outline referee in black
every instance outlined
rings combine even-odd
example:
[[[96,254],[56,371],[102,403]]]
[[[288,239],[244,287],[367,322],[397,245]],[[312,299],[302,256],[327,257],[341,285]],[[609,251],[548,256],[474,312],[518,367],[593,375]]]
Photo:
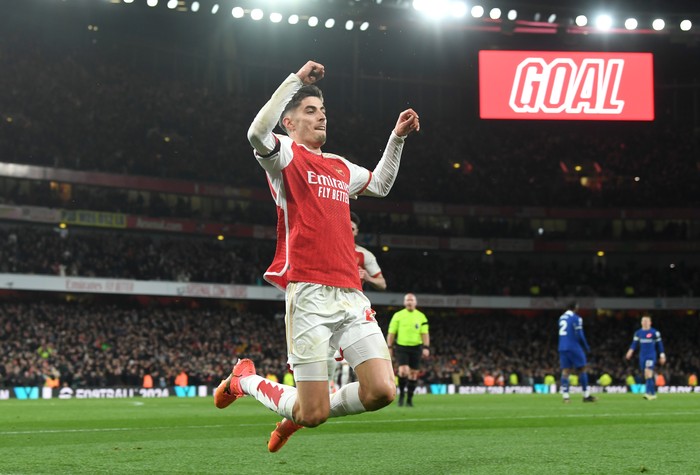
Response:
[[[398,405],[403,406],[405,402],[408,407],[413,407],[413,396],[416,386],[420,368],[421,357],[426,358],[430,356],[430,343],[428,319],[425,314],[416,309],[417,300],[414,294],[409,293],[404,296],[404,309],[395,313],[390,321],[387,338],[387,345],[392,351],[398,365],[399,394]]]

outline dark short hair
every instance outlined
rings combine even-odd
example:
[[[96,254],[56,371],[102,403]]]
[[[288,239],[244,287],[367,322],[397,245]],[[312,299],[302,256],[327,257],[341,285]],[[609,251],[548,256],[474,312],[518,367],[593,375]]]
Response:
[[[574,300],[571,300],[567,305],[567,309],[570,310],[575,310],[578,306],[578,301]]]
[[[350,212],[350,216],[351,222],[355,223],[358,228],[359,228],[361,220],[357,214],[353,212]]]
[[[321,90],[316,85],[305,85],[300,88],[286,105],[279,119],[278,123],[281,129],[288,133],[283,124],[284,117],[292,110],[296,109],[306,97],[318,97],[323,103],[323,95]]]

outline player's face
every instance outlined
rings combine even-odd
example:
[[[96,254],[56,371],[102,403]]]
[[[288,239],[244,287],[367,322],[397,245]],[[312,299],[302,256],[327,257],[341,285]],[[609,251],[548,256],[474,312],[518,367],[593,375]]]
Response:
[[[357,224],[353,222],[351,222],[351,227],[353,234],[353,236],[357,236],[359,232],[359,230]]]
[[[644,330],[647,330],[651,328],[651,318],[647,317],[643,317],[641,321],[641,325]]]
[[[411,294],[407,294],[404,298],[404,305],[407,310],[411,311],[415,310],[417,303],[417,301],[415,295]]]
[[[326,128],[327,122],[324,105],[320,98],[316,97],[305,97],[300,104],[289,116],[289,124],[285,124],[291,138],[300,144],[302,144],[312,149],[318,149],[326,143]]]

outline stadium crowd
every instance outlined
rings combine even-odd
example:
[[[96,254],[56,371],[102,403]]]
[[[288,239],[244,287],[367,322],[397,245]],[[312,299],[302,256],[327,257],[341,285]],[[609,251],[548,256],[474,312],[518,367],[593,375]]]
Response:
[[[259,313],[235,308],[196,308],[53,302],[39,300],[32,302],[4,302],[0,309],[0,387],[42,385],[49,379],[73,387],[140,386],[146,374],[150,374],[157,385],[171,386],[180,371],[188,374],[190,384],[215,384],[226,374],[237,357],[253,357],[260,374],[273,374],[281,380],[286,371],[283,313]],[[517,373],[520,384],[529,385],[542,382],[545,375],[558,375],[556,314],[551,312],[537,316],[521,316],[505,313],[477,313],[458,317],[449,313],[438,315],[428,311],[433,352],[420,379],[425,383],[483,384],[486,374],[501,378]],[[592,350],[590,357],[591,373],[596,379],[604,373],[610,374],[615,384],[623,384],[629,374],[636,375],[637,362],[628,362],[623,358],[638,323],[638,318],[585,317],[584,327]],[[662,332],[670,363],[661,369],[670,384],[686,384],[688,376],[700,370],[700,356],[696,344],[700,336],[700,322],[696,316],[667,315],[655,317],[655,327]],[[380,323],[385,331],[391,311],[379,312]]]
[[[106,48],[96,51],[94,45],[76,47],[69,54],[33,39],[15,37],[2,44],[0,89],[6,91],[0,112],[0,161],[84,170],[214,181],[236,186],[266,188],[265,176],[253,159],[245,134],[258,106],[266,100],[265,95],[229,95],[175,78],[155,78]],[[411,140],[391,199],[498,205],[617,207],[623,206],[690,207],[700,204],[700,197],[687,193],[698,176],[698,135],[689,124],[550,124],[545,129],[539,124],[470,121],[447,111],[444,117],[425,117],[421,135]],[[379,156],[392,122],[340,113],[329,97],[329,124],[333,131],[328,146],[360,164],[373,167]]]
[[[7,228],[0,227],[0,272],[11,273],[218,283],[252,285],[263,285],[262,277],[274,254],[274,242],[263,240],[217,240],[211,237],[168,236],[23,226]],[[554,254],[548,256],[520,254],[512,257],[504,253],[493,259],[486,259],[482,253],[395,251],[380,254],[380,263],[391,291],[429,293],[518,296],[618,296],[639,297],[700,296],[700,267],[679,260],[673,267],[639,263],[632,256],[623,264],[596,263],[589,257],[564,260]]]
[[[604,239],[657,241],[686,241],[700,238],[700,228],[688,219],[645,220],[635,219],[624,221],[616,230],[611,219],[561,219],[565,229],[541,229],[541,221],[525,217],[520,218],[491,216],[450,216],[439,213],[420,215],[408,212],[398,213],[380,212],[364,208],[358,211],[362,216],[362,229],[363,233],[422,235],[479,238],[510,238],[550,240],[581,240]],[[271,226],[275,224],[276,214],[273,202],[239,198],[229,199],[180,195],[81,185],[72,185],[68,194],[54,182],[5,179],[0,182],[0,204],[109,212],[161,218],[186,218],[199,221]]]
[[[20,227],[11,229],[0,229],[0,272],[29,274],[125,278],[141,280],[252,284],[262,285],[262,275],[272,258],[275,242],[269,241],[266,246],[246,242],[229,240],[221,242],[214,239],[196,239],[188,237],[162,238],[145,235],[108,232],[74,232],[57,228]]]

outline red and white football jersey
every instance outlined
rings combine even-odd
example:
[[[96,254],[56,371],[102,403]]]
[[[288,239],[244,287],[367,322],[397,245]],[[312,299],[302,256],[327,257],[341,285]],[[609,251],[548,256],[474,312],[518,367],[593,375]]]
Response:
[[[349,199],[362,193],[369,184],[372,174],[369,170],[351,163],[342,157],[325,153],[319,155],[294,142],[288,136],[275,134],[277,149],[268,157],[255,156],[266,172],[271,192],[277,206],[278,219],[277,232],[277,246],[274,260],[264,275],[266,280],[281,289],[285,289],[289,282],[306,282],[345,288],[362,289],[357,267],[354,239],[350,223]]]

